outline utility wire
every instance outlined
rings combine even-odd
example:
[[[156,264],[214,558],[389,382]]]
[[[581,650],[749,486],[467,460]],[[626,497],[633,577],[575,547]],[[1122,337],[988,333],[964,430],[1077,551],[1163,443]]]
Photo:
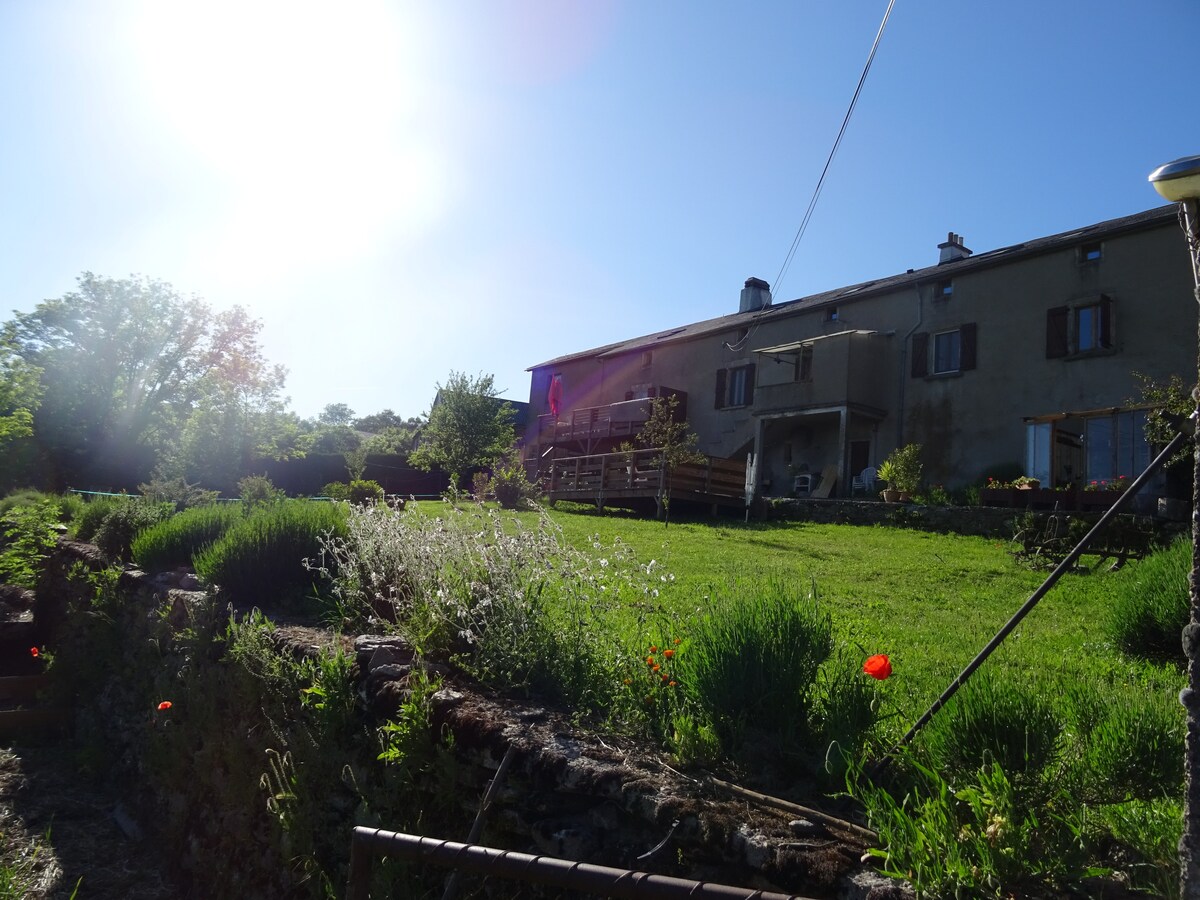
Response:
[[[879,46],[895,2],[890,0],[876,35],[864,67],[834,143],[828,156],[804,215],[773,285],[777,293],[781,283],[789,268],[797,249],[810,221],[822,190],[824,181],[846,131]],[[756,328],[757,323],[743,337],[733,344],[725,344],[729,349],[736,350],[741,348]]]

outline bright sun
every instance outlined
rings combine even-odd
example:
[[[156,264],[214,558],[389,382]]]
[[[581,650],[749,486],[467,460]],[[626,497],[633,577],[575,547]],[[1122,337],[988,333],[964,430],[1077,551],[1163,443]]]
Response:
[[[207,250],[236,268],[287,265],[300,261],[352,259],[383,241],[419,232],[441,217],[447,204],[447,154],[438,137],[438,101],[429,60],[431,41],[417,9],[378,0],[337,4],[259,0],[209,0],[201,5],[149,1],[139,7],[134,34],[145,85],[158,120],[165,122],[217,178],[228,198],[214,247]]]

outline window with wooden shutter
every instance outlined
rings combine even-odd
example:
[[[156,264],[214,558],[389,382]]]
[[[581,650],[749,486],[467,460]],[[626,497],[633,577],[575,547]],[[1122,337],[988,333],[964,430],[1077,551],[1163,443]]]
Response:
[[[918,332],[912,336],[912,349],[911,372],[912,378],[925,377],[928,373],[929,360],[928,362],[929,332]]]
[[[1046,342],[1046,358],[1059,358],[1067,356],[1070,351],[1068,334],[1069,308],[1064,306],[1048,310],[1047,315]]]
[[[1113,304],[1110,297],[1102,294],[1098,308],[1100,316],[1099,329],[1099,347],[1104,350],[1113,348],[1112,333],[1112,320]]]
[[[976,368],[976,336],[977,330],[976,323],[968,323],[960,326],[960,356],[959,367],[960,371],[972,370]]]
[[[745,405],[749,405],[753,403],[755,383],[756,364],[752,363],[745,367],[745,380],[744,401]]]
[[[727,369],[718,369],[716,373],[716,383],[714,407],[718,409],[725,408],[725,404],[727,385]]]

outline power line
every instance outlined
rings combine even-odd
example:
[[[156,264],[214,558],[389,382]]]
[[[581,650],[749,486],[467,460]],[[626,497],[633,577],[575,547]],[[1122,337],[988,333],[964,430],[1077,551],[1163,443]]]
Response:
[[[895,0],[890,0],[876,35],[865,64],[833,145],[821,173],[804,215],[773,285],[777,293],[810,221],[822,190],[824,181],[846,131],[879,46],[891,13]],[[757,327],[757,323],[736,343],[725,345],[732,350],[740,349]]]

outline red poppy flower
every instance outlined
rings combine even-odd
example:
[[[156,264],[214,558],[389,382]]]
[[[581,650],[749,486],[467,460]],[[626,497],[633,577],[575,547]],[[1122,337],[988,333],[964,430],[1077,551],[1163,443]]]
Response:
[[[647,665],[654,666],[656,661],[654,656],[648,656],[646,660]]]
[[[892,673],[892,667],[889,658],[886,654],[878,654],[870,657],[866,660],[863,666],[863,671],[869,676],[878,680],[886,680]]]
[[[171,701],[166,701],[164,700],[158,704],[157,709],[160,711],[164,711],[169,710],[172,706]]]
[[[675,651],[671,649],[668,649],[663,652],[664,657],[669,658],[673,656]]]
[[[650,653],[656,653],[658,652],[658,648],[656,645],[652,645],[649,649],[650,649]]]
[[[39,651],[37,647],[30,647],[30,653],[32,657],[37,658],[39,655]]]

